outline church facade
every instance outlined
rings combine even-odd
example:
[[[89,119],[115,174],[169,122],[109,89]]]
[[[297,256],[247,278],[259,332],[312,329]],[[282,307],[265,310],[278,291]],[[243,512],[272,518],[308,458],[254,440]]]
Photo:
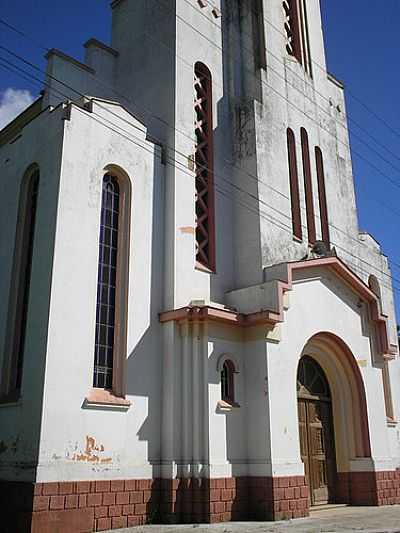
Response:
[[[327,72],[319,0],[115,0],[112,4],[112,46],[91,39],[86,43],[84,64],[58,50],[49,50],[45,86],[39,99],[0,133],[1,194],[6,207],[1,210],[0,256],[0,495],[3,517],[11,532],[90,532],[155,522],[176,523],[290,519],[307,516],[311,506],[328,504],[377,505],[400,503],[400,369],[391,273],[377,241],[358,227],[343,84]]]

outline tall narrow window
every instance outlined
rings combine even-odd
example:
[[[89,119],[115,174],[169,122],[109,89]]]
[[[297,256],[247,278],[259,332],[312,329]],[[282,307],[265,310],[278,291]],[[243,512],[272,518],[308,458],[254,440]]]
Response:
[[[226,360],[223,365],[221,373],[221,396],[222,400],[232,404],[235,402],[234,379],[235,367],[231,360]]]
[[[122,401],[125,406],[128,402],[124,400],[126,388],[127,335],[130,240],[131,184],[129,177],[121,168],[114,165],[108,165],[102,181],[102,194],[100,220],[96,319],[94,357],[93,390],[88,396],[87,401],[97,403],[108,402],[111,394],[113,403]]]
[[[287,138],[288,156],[290,185],[291,203],[292,219],[293,235],[300,240],[302,239],[302,230],[301,215],[299,191],[298,175],[296,151],[296,145],[294,132],[289,127],[287,130]]]
[[[195,79],[194,83],[195,89],[195,136],[196,140],[195,155],[195,182],[196,198],[195,202],[196,224],[196,258],[197,264],[215,272],[215,243],[214,210],[213,155],[213,146],[212,85],[211,73],[203,63],[195,63]]]
[[[36,167],[33,172],[29,172],[23,182],[20,194],[18,216],[13,268],[13,278],[11,284],[7,332],[9,332],[4,361],[2,391],[5,397],[18,398],[21,390],[24,358],[26,343],[26,332],[30,292],[36,220],[40,176],[39,171]]]
[[[298,6],[298,0],[283,0],[283,8],[285,20],[284,25],[286,40],[286,49],[289,55],[294,56],[302,64],[302,52],[301,47],[300,26]]]
[[[310,159],[308,135],[305,129],[301,127],[301,136],[302,152],[303,168],[305,192],[307,217],[308,237],[309,244],[314,244],[316,240],[315,215],[314,213],[313,194],[312,181]]]
[[[330,248],[330,236],[328,218],[328,212],[326,194],[325,179],[323,159],[322,153],[319,147],[316,147],[315,150],[316,164],[318,184],[321,227],[322,240],[324,241],[328,248]]]
[[[306,4],[306,0],[283,0],[284,26],[286,41],[286,49],[289,55],[294,56],[304,67],[307,72],[312,76],[312,65],[309,39],[308,18]]]
[[[112,389],[113,382],[114,342],[116,306],[116,290],[119,222],[120,202],[120,189],[117,179],[107,173],[103,180],[99,248],[97,299],[96,319],[95,354],[94,375],[93,386],[99,388]]]

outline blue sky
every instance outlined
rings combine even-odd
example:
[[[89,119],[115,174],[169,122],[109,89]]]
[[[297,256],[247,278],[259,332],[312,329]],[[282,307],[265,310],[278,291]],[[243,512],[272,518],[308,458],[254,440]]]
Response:
[[[400,2],[396,0],[321,0],[329,71],[345,82],[347,93],[347,110],[350,121],[351,138],[360,228],[373,234],[391,260],[399,318],[400,314],[400,250],[398,244],[398,228],[400,217],[400,108],[398,104],[398,88],[400,84],[400,70],[398,66],[398,29],[400,22]],[[2,18],[29,35],[31,39],[25,39],[0,25],[0,45],[7,46],[39,66],[45,67],[43,56],[45,52],[39,45],[49,48],[58,48],[79,59],[83,56],[82,44],[92,36],[108,43],[110,38],[110,12],[108,0],[69,0],[67,8],[64,2],[28,0],[0,0]],[[0,67],[0,99],[9,88],[31,91],[34,96],[38,93],[39,88]],[[8,57],[0,49],[0,58]],[[368,134],[379,140],[378,145]],[[362,144],[361,139],[370,146]],[[377,116],[385,121],[385,125]]]

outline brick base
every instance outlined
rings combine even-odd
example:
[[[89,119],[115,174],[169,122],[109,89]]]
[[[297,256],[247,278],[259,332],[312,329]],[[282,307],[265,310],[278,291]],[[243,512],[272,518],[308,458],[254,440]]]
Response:
[[[258,520],[281,520],[305,517],[309,515],[309,492],[304,476],[292,476],[290,477],[260,478],[249,478],[249,484],[253,517]]]
[[[348,503],[352,505],[378,506],[385,505],[396,505],[400,504],[400,468],[395,471],[339,473],[336,495],[336,501],[339,503]]]
[[[2,511],[2,533],[85,533],[141,525],[148,523],[212,523],[236,520],[279,520],[304,517],[309,515],[309,492],[303,475],[277,478],[255,477],[223,478],[219,479],[131,480],[93,481],[48,483],[29,483],[0,481],[0,507]],[[392,472],[339,473],[336,489],[336,501],[356,505],[379,505],[400,504],[400,470]]]

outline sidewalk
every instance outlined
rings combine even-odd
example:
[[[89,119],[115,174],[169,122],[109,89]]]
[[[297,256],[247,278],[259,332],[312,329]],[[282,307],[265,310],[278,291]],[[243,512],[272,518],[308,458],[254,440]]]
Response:
[[[224,533],[285,533],[289,532],[304,533],[348,533],[352,532],[379,533],[400,533],[400,506],[389,506],[387,507],[333,507],[325,510],[313,511],[310,518],[293,520],[285,522],[235,522],[211,525],[180,525],[176,526],[152,525],[115,530],[111,533]]]

